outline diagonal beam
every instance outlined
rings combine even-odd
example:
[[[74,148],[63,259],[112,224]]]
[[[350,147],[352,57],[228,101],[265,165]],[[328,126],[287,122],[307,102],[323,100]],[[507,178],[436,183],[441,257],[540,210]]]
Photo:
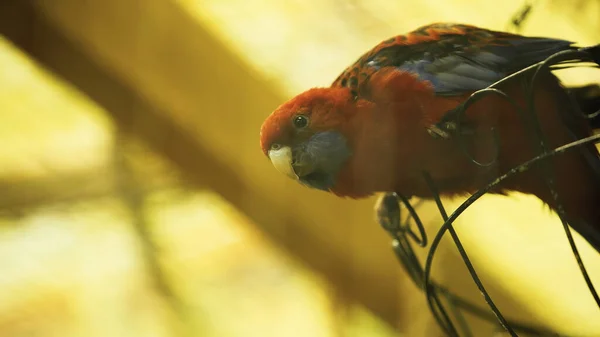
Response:
[[[276,189],[272,179],[262,178],[261,184],[246,180],[231,165],[215,155],[207,143],[202,142],[168,111],[149,99],[147,94],[123,80],[111,67],[100,64],[90,53],[90,47],[72,40],[35,6],[36,1],[6,0],[0,4],[0,32],[42,65],[74,85],[107,111],[123,133],[141,138],[154,150],[174,162],[194,185],[207,187],[217,192],[245,214],[276,242],[332,282],[342,298],[360,302],[381,317],[395,325],[400,315],[398,280],[399,269],[386,244],[387,240],[378,229],[350,226],[359,222],[371,223],[370,212],[356,218],[357,211],[348,211],[349,205],[320,195],[312,199],[328,200],[309,210],[300,209],[296,198],[271,194]],[[268,97],[261,106],[251,106],[254,111],[270,111],[281,99],[273,89],[239,66],[238,74],[245,86]],[[198,30],[186,34],[206,40],[205,49],[220,55],[227,55],[222,46],[204,31]],[[326,214],[334,214],[339,223],[320,223]],[[235,65],[240,63],[231,55],[219,62]],[[302,199],[314,195],[303,190],[297,193]],[[247,108],[252,101],[242,99],[239,105]],[[331,236],[327,231],[340,234]],[[374,260],[378,262],[377,266],[372,265]]]

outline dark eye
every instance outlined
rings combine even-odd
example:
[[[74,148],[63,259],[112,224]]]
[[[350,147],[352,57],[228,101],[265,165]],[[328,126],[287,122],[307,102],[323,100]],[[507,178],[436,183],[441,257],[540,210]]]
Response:
[[[298,128],[299,129],[305,128],[308,124],[309,121],[307,117],[302,115],[297,115],[299,116],[294,117],[293,122],[294,127]]]
[[[272,150],[277,150],[281,148],[281,145],[277,143],[273,143],[271,147]]]

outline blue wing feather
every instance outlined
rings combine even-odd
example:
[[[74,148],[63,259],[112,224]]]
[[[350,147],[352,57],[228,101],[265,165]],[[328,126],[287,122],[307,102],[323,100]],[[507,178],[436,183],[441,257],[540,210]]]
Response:
[[[563,50],[574,49],[570,41],[548,38],[528,37],[478,28],[473,26],[449,24],[433,24],[418,29],[404,36],[399,36],[385,41],[363,56],[343,72],[333,84],[335,86],[346,86],[358,92],[372,74],[383,67],[393,67],[415,74],[424,81],[430,81],[437,95],[458,95],[482,89],[510,74],[543,60],[555,53]]]
[[[405,62],[396,68],[417,74],[420,79],[431,82],[436,93],[440,95],[454,95],[482,89],[512,73],[544,60],[555,53],[564,50],[571,49],[571,42],[562,40],[539,38],[524,38],[510,41],[508,45],[494,46],[482,46],[473,51],[465,52],[459,49],[437,59],[426,58],[419,60]]]

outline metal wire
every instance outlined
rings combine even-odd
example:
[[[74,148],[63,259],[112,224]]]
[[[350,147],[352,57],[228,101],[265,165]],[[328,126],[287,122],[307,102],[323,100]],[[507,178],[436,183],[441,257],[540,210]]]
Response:
[[[535,157],[509,170],[472,195],[448,216],[440,197],[435,182],[427,172],[423,172],[423,177],[428,184],[444,223],[431,241],[424,266],[418,259],[413,249],[413,244],[425,249],[429,241],[422,222],[414,207],[407,198],[399,193],[388,193],[381,199],[377,208],[378,223],[392,236],[394,253],[414,283],[425,293],[429,307],[435,319],[443,331],[449,336],[474,336],[462,312],[468,312],[482,319],[496,323],[512,336],[516,336],[520,333],[536,336],[561,336],[545,329],[506,319],[495,304],[477,274],[453,226],[454,221],[471,205],[482,196],[500,185],[505,180],[529,170],[535,165],[541,166],[545,183],[556,205],[556,211],[561,220],[570,246],[583,278],[600,309],[600,298],[592,283],[572,236],[561,199],[555,188],[555,173],[550,165],[543,165],[551,158],[569,151],[581,150],[583,146],[600,142],[600,134],[577,140],[555,149],[549,148],[537,117],[534,96],[535,85],[542,73],[571,66],[575,63],[590,61],[589,55],[582,51],[562,51],[539,63],[506,77],[490,86],[471,95],[467,100],[454,110],[449,112],[442,121],[431,127],[429,131],[431,136],[445,138],[458,137],[458,144],[467,158],[475,165],[485,167],[496,164],[499,156],[500,142],[497,130],[490,128],[490,134],[494,142],[494,155],[491,161],[481,162],[469,151],[466,144],[470,133],[462,129],[461,121],[465,112],[470,106],[486,96],[495,95],[507,101],[516,110],[524,124],[529,130],[531,144]],[[436,250],[447,231],[452,239],[475,284],[481,293],[491,312],[455,295],[446,288],[431,280],[431,269]],[[521,108],[509,95],[499,89],[499,86],[518,76],[524,77],[529,76],[530,80],[524,87],[526,95],[526,109]],[[405,220],[400,220],[402,206],[410,213]],[[599,111],[583,117],[591,118],[600,113]]]
[[[512,17],[510,21],[507,24],[506,31],[514,30],[516,32],[520,32],[522,29],[524,24],[530,16],[534,8],[537,4],[538,0],[527,0],[521,7]]]

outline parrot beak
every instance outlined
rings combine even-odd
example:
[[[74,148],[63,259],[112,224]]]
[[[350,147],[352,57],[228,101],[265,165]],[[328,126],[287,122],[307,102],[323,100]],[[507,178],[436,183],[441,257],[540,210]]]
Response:
[[[278,149],[273,149],[268,152],[268,155],[272,163],[277,170],[292,179],[297,180],[299,179],[298,175],[294,171],[292,164],[293,161],[291,148],[288,146],[284,146]]]

